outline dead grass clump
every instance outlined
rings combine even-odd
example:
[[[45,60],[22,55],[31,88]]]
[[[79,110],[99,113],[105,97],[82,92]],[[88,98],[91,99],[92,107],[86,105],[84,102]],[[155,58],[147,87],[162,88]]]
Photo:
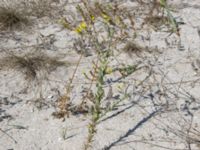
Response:
[[[0,30],[5,30],[7,29],[12,30],[17,29],[21,30],[24,29],[25,26],[30,25],[33,23],[31,20],[36,17],[36,18],[40,18],[48,16],[48,17],[57,16],[56,12],[58,12],[57,9],[56,5],[52,5],[53,1],[54,0],[4,0],[0,1]]]
[[[145,50],[143,47],[134,42],[128,41],[130,42],[127,42],[123,49],[123,51],[129,55],[130,56],[132,56],[134,54],[138,55],[140,53]]]
[[[168,17],[164,16],[147,16],[144,21],[143,25],[146,24],[151,26],[158,30],[162,27],[164,26],[162,25],[166,26],[169,26],[169,21]]]
[[[25,26],[27,26],[30,22],[29,17],[28,19],[28,14],[23,10],[19,10],[17,7],[17,6],[14,8],[6,6],[0,6],[0,29],[2,30],[9,29],[7,30],[17,29],[21,29]]]
[[[8,54],[0,59],[0,68],[5,70],[13,70],[18,71],[24,74],[26,78],[26,79],[31,80],[38,78],[41,75],[47,75],[58,67],[63,66],[68,66],[69,64],[68,62],[64,61],[59,61],[57,57],[51,57],[40,51],[35,51],[37,52],[30,52],[22,56],[18,56],[14,54]]]

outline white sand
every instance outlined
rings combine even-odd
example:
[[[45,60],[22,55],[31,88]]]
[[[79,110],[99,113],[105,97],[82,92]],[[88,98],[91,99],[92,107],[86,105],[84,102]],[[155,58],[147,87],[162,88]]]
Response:
[[[200,7],[199,0],[171,0],[172,5],[177,8],[177,12],[173,14],[179,19],[181,18],[185,24],[180,26],[181,43],[175,34],[168,37],[169,33],[157,32],[159,33],[152,32],[150,41],[146,39],[147,35],[146,31],[140,32],[137,41],[143,45],[153,48],[157,47],[159,51],[154,51],[150,54],[147,52],[142,53],[143,59],[134,55],[130,57],[126,54],[120,55],[118,59],[122,62],[128,64],[139,62],[141,66],[148,66],[148,69],[142,69],[122,81],[129,83],[128,91],[131,97],[120,104],[119,108],[108,113],[97,126],[97,131],[91,149],[96,150],[102,150],[105,148],[113,150],[163,150],[167,149],[186,150],[200,150],[200,90],[199,86],[200,60],[200,35],[198,35],[198,28],[200,28]],[[75,62],[77,62],[80,56],[72,49],[73,45],[73,38],[76,38],[76,34],[68,31],[55,23],[46,24],[41,22],[34,26],[29,32],[16,32],[15,36],[1,33],[0,36],[0,48],[14,48],[19,51],[21,44],[34,45],[40,34],[44,35],[46,39],[46,43],[40,39],[48,54],[52,56],[58,56],[63,60],[69,60],[73,65],[69,67],[61,67],[48,74],[48,81],[39,80],[40,85],[35,85],[31,82],[25,81],[22,73],[11,70],[0,70],[0,150],[82,150],[88,134],[87,127],[89,122],[90,116],[79,115],[75,116],[72,115],[64,120],[54,118],[51,114],[57,110],[54,105],[59,96],[63,94],[66,83],[72,75],[75,68]],[[82,70],[87,70],[91,68],[91,62],[96,56],[92,56],[83,58],[75,77],[74,82],[74,86],[71,97],[74,104],[79,103],[83,87],[89,87],[88,82],[82,74]],[[38,103],[35,102],[39,97],[38,91],[42,91],[45,105],[41,109],[37,109]],[[144,82],[142,86],[135,87],[137,83],[148,75],[151,69],[153,74]],[[127,1],[123,0],[123,6],[135,7],[135,2]],[[73,11],[76,4],[71,4],[66,6],[66,12]],[[55,39],[55,43],[47,44],[51,39]],[[151,95],[155,96],[151,101]],[[116,79],[118,74],[112,78]],[[165,39],[167,39],[168,45],[166,44]],[[114,89],[116,84],[112,84]],[[70,0],[69,3],[76,1]],[[141,40],[144,36],[144,41]]]

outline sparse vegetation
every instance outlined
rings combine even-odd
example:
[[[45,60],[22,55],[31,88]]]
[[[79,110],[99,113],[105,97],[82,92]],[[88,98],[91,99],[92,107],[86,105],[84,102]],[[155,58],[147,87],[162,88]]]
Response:
[[[38,22],[43,17],[48,19],[53,17],[60,18],[58,22],[63,28],[57,30],[57,26],[52,26],[60,33],[55,36],[54,32],[47,35],[40,33],[41,41],[40,45],[26,47],[27,41],[24,42],[21,38],[16,38],[15,45],[12,40],[8,42],[15,46],[21,42],[20,46],[15,49],[1,48],[0,65],[0,71],[8,73],[12,70],[25,76],[24,81],[32,82],[40,78],[40,85],[43,86],[43,81],[50,76],[52,72],[62,74],[62,79],[54,81],[55,82],[43,98],[42,91],[40,89],[40,99],[33,100],[39,104],[35,107],[42,109],[43,102],[50,103],[54,110],[50,112],[54,118],[63,119],[63,122],[70,120],[72,115],[78,119],[80,115],[85,122],[84,128],[88,128],[83,140],[78,142],[83,150],[95,149],[95,144],[99,144],[105,143],[96,139],[103,130],[110,130],[106,134],[111,141],[106,141],[106,145],[98,145],[97,148],[107,150],[119,145],[124,149],[123,144],[128,144],[134,142],[135,146],[140,143],[143,146],[149,145],[146,149],[154,148],[171,149],[186,148],[189,150],[193,150],[193,146],[200,147],[198,122],[194,122],[194,116],[200,108],[199,103],[198,96],[194,96],[190,93],[199,79],[190,81],[182,81],[186,78],[179,80],[179,74],[184,73],[177,67],[173,58],[169,58],[168,49],[177,44],[176,42],[181,40],[180,24],[177,19],[167,0],[142,0],[130,1],[128,5],[124,5],[124,1],[112,1],[106,2],[102,1],[82,0],[78,2],[64,2],[52,0],[23,0],[14,2],[6,1],[0,2],[0,31],[14,31],[33,24],[35,18]],[[64,28],[69,37],[66,43],[67,47],[57,48],[49,48],[65,34],[60,32]],[[65,141],[80,134],[78,132],[68,135],[71,128],[67,127],[71,122],[66,123],[62,128],[61,139]],[[120,116],[121,121],[117,122],[121,128],[116,128],[117,133],[114,138],[109,137],[115,125],[111,123],[105,125],[104,122],[114,120],[115,116]],[[4,101],[0,99],[0,115],[0,123],[5,120],[6,116],[12,118],[8,115],[2,116],[5,106],[10,104],[15,105],[15,103]],[[1,128],[0,131],[6,135],[16,143],[18,141]],[[63,58],[72,57],[67,61],[61,60],[58,49],[62,51]],[[198,61],[197,64],[191,63],[197,74],[198,72]],[[64,9],[73,9],[68,12],[63,12],[61,17],[59,13]],[[54,14],[54,9],[58,6],[62,9]],[[129,121],[129,126],[120,126]],[[152,45],[151,42],[155,35],[155,40]],[[55,69],[63,67],[60,72]],[[169,77],[173,76],[177,76],[174,80]],[[170,43],[170,35],[174,42]],[[143,126],[148,130],[143,132]],[[55,3],[64,5],[63,8]],[[76,122],[71,126],[78,126]],[[159,47],[160,40],[163,45]],[[170,66],[176,66],[172,70]],[[79,132],[82,134],[85,130]],[[177,64],[182,65],[179,61]],[[137,129],[138,133],[134,134]],[[47,39],[47,43],[43,39]],[[184,63],[188,63],[183,59]]]

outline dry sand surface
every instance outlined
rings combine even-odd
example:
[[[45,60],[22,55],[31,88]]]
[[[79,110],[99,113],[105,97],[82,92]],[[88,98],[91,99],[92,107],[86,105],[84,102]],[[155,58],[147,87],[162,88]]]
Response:
[[[0,146],[0,150],[80,150],[84,149],[99,150],[200,150],[200,22],[200,0],[168,0],[169,11],[178,24],[179,32],[171,33],[163,22],[158,17],[156,21],[146,17],[151,7],[152,0],[99,0],[99,3],[106,7],[112,5],[118,5],[118,15],[122,15],[123,22],[128,25],[123,28],[125,36],[115,41],[106,37],[105,31],[102,27],[102,17],[98,15],[98,10],[94,16],[94,24],[98,37],[91,38],[86,32],[82,36],[71,29],[64,28],[62,24],[63,18],[67,18],[74,27],[80,25],[82,17],[75,7],[79,5],[84,7],[81,0],[51,0],[50,4],[41,5],[41,8],[33,8],[30,15],[26,12],[18,15],[26,15],[31,21],[27,24],[20,25],[16,28],[3,28],[0,20]],[[87,141],[89,135],[88,130],[91,121],[97,87],[95,77],[91,80],[87,78],[84,72],[90,77],[98,58],[94,43],[97,38],[100,44],[99,49],[106,50],[111,49],[112,54],[109,58],[109,68],[117,68],[128,66],[136,66],[136,70],[125,76],[119,70],[106,74],[103,85],[104,95],[101,101],[101,116],[95,124],[96,131],[87,149],[86,146]],[[68,114],[59,116],[58,112],[62,110],[59,102],[64,98],[68,99],[68,103],[64,105]],[[109,21],[108,26],[112,26],[110,32],[115,31],[116,35],[121,34],[119,29],[105,15],[103,19]],[[134,26],[130,26],[130,21],[127,16],[128,11],[134,20]],[[26,5],[23,9],[31,7],[34,0],[25,1]],[[70,93],[66,97],[66,88],[70,84]],[[7,0],[13,4],[21,2],[16,0]],[[0,6],[4,6],[5,1],[1,1]],[[41,13],[45,7],[50,8]],[[14,8],[20,12],[20,7]],[[166,17],[166,10],[162,18]],[[34,14],[37,9],[41,11]],[[86,97],[89,92],[90,98]],[[91,7],[95,5],[91,2]],[[146,20],[145,24],[141,24]]]

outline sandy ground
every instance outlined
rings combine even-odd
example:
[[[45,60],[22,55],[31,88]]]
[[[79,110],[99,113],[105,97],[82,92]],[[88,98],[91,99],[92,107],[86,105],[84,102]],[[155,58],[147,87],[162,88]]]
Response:
[[[170,1],[177,10],[174,14],[178,20],[181,20],[186,24],[180,25],[180,39],[175,35],[168,36],[169,33],[149,31],[145,30],[139,33],[137,41],[143,45],[157,50],[150,52],[143,52],[140,57],[121,54],[118,59],[123,63],[128,64],[138,63],[146,68],[137,71],[127,78],[123,79],[121,83],[126,83],[125,87],[130,96],[127,100],[121,102],[117,109],[110,112],[101,119],[97,127],[97,131],[91,149],[96,150],[110,149],[113,150],[163,150],[167,149],[178,150],[200,150],[200,87],[199,83],[200,63],[200,5],[199,0],[195,0],[191,1],[187,0],[173,0]],[[61,60],[69,61],[72,65],[68,67],[59,67],[47,75],[47,79],[40,78],[36,81],[26,81],[22,72],[2,69],[0,71],[0,150],[82,150],[88,134],[87,126],[90,120],[90,116],[78,114],[79,115],[72,115],[64,120],[53,117],[52,113],[56,111],[56,102],[60,96],[64,93],[64,88],[72,75],[80,55],[75,52],[73,48],[73,41],[76,37],[75,33],[64,29],[58,24],[45,18],[42,23],[38,20],[34,26],[26,32],[22,31],[14,32],[0,32],[0,48],[20,52],[30,51],[25,48],[21,49],[22,45],[28,46],[37,44],[37,40],[45,52],[52,56],[57,56]],[[81,92],[84,87],[89,87],[89,83],[85,78],[81,71],[91,69],[91,62],[96,58],[95,54],[82,59],[78,70],[75,75],[71,97],[74,104],[80,102],[81,96]],[[76,2],[73,0],[67,2],[65,13],[75,10]],[[134,1],[123,0],[122,5],[135,8],[136,6]],[[111,85],[114,90],[118,83],[114,83],[105,85],[107,90]],[[114,80],[118,78],[118,73],[113,76],[107,78]],[[147,80],[141,84],[137,84],[144,79]],[[147,37],[150,32],[150,38]]]

